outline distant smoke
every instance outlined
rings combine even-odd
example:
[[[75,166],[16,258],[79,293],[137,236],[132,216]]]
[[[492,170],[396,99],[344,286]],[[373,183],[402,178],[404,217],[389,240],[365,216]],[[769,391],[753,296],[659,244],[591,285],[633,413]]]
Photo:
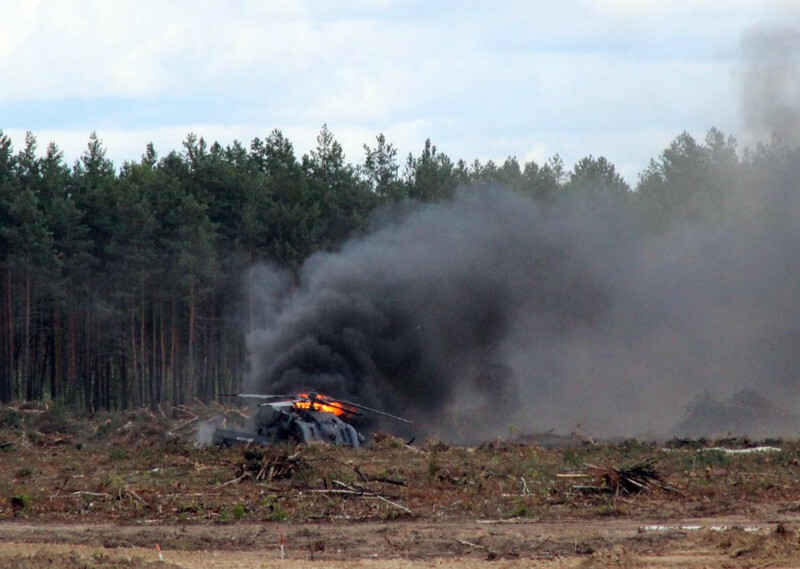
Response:
[[[683,411],[704,390],[723,398],[751,388],[785,406],[795,400],[800,372],[800,229],[789,212],[785,219],[690,230],[657,238],[647,237],[615,207],[577,202],[543,210],[531,201],[500,189],[461,191],[451,202],[416,207],[361,239],[350,241],[339,253],[315,255],[302,267],[299,289],[288,293],[283,279],[274,279],[277,300],[263,303],[274,311],[249,338],[252,371],[248,388],[265,393],[293,393],[309,388],[415,419],[421,434],[436,434],[449,440],[476,440],[509,433],[508,429],[567,431],[579,424],[594,435],[665,434],[681,420]],[[799,425],[784,427],[795,434]]]
[[[462,190],[449,202],[385,213],[379,228],[345,244],[340,252],[316,254],[302,267],[297,282],[276,270],[262,267],[249,275],[253,293],[248,389],[262,393],[293,393],[312,389],[416,420],[418,432],[459,442],[509,434],[509,429],[569,431],[580,424],[586,432],[599,435],[661,435],[720,423],[697,420],[709,408],[723,419],[744,409],[753,416],[738,424],[758,425],[759,433],[798,435],[800,426],[785,418],[796,416],[800,370],[800,171],[790,159],[784,172],[761,170],[749,191],[759,199],[751,218],[712,226],[687,226],[659,237],[645,232],[614,203],[572,201],[548,208],[499,188]],[[800,144],[800,36],[794,29],[760,26],[750,31],[742,40],[742,106],[748,127],[760,137],[776,134],[788,145]],[[767,420],[754,416],[770,408],[770,400],[780,404]],[[747,404],[753,392],[764,398]]]
[[[762,24],[751,29],[744,36],[741,43],[742,62],[740,67],[741,105],[746,128],[750,130],[755,139],[767,140],[775,134],[785,143],[791,146],[800,145],[800,31],[794,28]]]

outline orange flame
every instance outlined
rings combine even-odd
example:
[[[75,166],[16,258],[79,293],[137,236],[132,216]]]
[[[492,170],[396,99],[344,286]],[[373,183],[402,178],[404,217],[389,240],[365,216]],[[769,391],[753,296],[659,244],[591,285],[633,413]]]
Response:
[[[316,394],[316,398],[312,400],[298,401],[294,403],[294,408],[301,409],[315,410],[332,413],[338,416],[343,414],[350,409],[347,405],[338,402],[320,394]],[[310,397],[310,393],[300,393],[298,397],[308,398]],[[324,401],[329,401],[335,405],[328,404]]]

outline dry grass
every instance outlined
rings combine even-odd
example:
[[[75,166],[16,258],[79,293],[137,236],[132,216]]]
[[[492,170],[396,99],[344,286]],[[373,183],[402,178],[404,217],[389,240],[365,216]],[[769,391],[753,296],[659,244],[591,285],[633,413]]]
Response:
[[[357,450],[320,445],[263,449],[195,447],[192,433],[214,409],[181,409],[171,414],[147,411],[80,419],[52,410],[5,408],[0,413],[0,518],[51,521],[157,521],[175,523],[231,523],[261,521],[357,520],[524,519],[549,520],[672,515],[699,516],[751,511],[763,502],[792,509],[800,496],[800,445],[795,441],[768,441],[781,451],[732,455],[710,448],[718,446],[743,447],[754,444],[750,441],[673,441],[667,445],[633,440],[599,444],[575,439],[562,448],[545,449],[531,436],[525,444],[498,440],[474,447],[451,447],[440,441],[427,441],[413,448],[388,435],[377,435],[369,446]],[[621,484],[630,480],[648,483],[639,492],[620,491]]]
[[[51,409],[0,408],[0,566],[30,569],[53,567],[215,568],[275,566],[304,567],[321,561],[328,567],[431,567],[482,567],[489,563],[505,567],[712,567],[790,566],[800,553],[797,529],[800,488],[800,444],[796,441],[761,441],[773,448],[760,452],[738,453],[721,450],[752,448],[755,440],[676,440],[665,443],[631,440],[600,443],[579,438],[529,435],[521,442],[499,440],[472,447],[455,447],[433,439],[414,446],[384,433],[375,436],[367,447],[355,449],[318,445],[259,448],[196,447],[193,434],[211,415],[236,409],[183,408],[167,413],[145,411],[81,418]],[[712,530],[709,521],[701,531],[641,531],[642,524],[692,518],[721,519],[732,525],[724,531]],[[743,518],[762,521],[754,534],[732,524]],[[286,560],[282,562],[277,547],[280,535],[287,540]],[[153,547],[157,541],[165,552],[163,563]]]

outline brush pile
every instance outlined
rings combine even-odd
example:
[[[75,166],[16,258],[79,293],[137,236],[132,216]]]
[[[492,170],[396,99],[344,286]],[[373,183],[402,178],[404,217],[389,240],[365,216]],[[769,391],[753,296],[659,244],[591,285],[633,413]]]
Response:
[[[679,493],[679,491],[663,482],[659,474],[654,467],[655,459],[649,459],[635,464],[628,468],[604,467],[587,464],[587,470],[589,475],[595,478],[598,482],[597,486],[580,487],[585,491],[590,489],[596,491],[618,495],[633,495],[653,491],[660,491],[672,493]]]
[[[244,461],[238,470],[239,479],[250,478],[257,481],[268,481],[282,479],[289,479],[299,472],[303,462],[300,451],[289,454],[284,447],[260,447],[250,448],[246,447],[243,451]]]

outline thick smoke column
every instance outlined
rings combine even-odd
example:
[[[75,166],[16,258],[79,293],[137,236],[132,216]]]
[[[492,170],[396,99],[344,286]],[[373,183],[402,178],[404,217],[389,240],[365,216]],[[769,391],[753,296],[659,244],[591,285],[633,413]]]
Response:
[[[762,24],[751,29],[744,36],[741,43],[742,60],[739,76],[741,91],[741,104],[745,125],[758,140],[767,140],[775,134],[791,147],[800,144],[800,31],[794,28]]]
[[[504,414],[518,398],[521,376],[508,366],[509,340],[519,331],[557,337],[591,325],[608,308],[610,283],[594,272],[591,241],[601,236],[596,223],[570,224],[558,210],[542,211],[532,201],[501,191],[462,192],[452,203],[419,207],[363,239],[348,243],[340,253],[315,255],[304,267],[300,278],[301,288],[291,295],[270,328],[251,335],[250,350],[253,355],[253,389],[280,393],[311,389],[411,416],[421,422],[442,423],[442,415],[451,403],[495,405],[491,415],[480,418],[483,425],[508,419]]]
[[[794,221],[800,207],[783,192],[798,186],[787,175],[760,186],[763,199],[781,203],[752,220],[684,228],[654,236],[623,215],[621,205],[574,201],[542,209],[531,200],[500,189],[461,191],[451,202],[414,208],[369,234],[346,244],[340,252],[315,255],[303,266],[297,290],[271,272],[253,279],[261,284],[272,278],[264,327],[250,335],[251,372],[249,389],[267,393],[294,393],[308,388],[410,417],[420,424],[420,431],[456,440],[475,440],[508,433],[507,428],[568,431],[580,423],[590,433],[600,435],[666,434],[678,423],[686,406],[706,391],[724,399],[749,388],[793,411],[800,374],[800,278],[800,228]],[[784,432],[796,433],[796,424]]]
[[[745,409],[750,398],[770,415],[766,401],[778,402],[787,413],[776,413],[758,434],[796,435],[800,380],[800,161],[796,150],[764,147],[747,163],[716,174],[733,188],[721,188],[720,211],[730,204],[735,214],[712,223],[686,223],[659,233],[645,230],[634,209],[597,199],[564,199],[558,206],[540,207],[532,200],[498,188],[461,190],[451,202],[410,207],[368,234],[345,244],[340,252],[314,255],[302,268],[296,288],[288,276],[263,268],[250,275],[263,317],[248,338],[250,358],[249,390],[265,393],[293,393],[311,389],[410,417],[422,431],[453,440],[477,440],[507,433],[507,429],[568,431],[579,424],[594,435],[669,435],[692,402],[732,398],[736,405],[721,411]],[[742,109],[755,136],[777,135],[789,146],[800,144],[800,34],[793,29],[757,27],[742,39]]]

